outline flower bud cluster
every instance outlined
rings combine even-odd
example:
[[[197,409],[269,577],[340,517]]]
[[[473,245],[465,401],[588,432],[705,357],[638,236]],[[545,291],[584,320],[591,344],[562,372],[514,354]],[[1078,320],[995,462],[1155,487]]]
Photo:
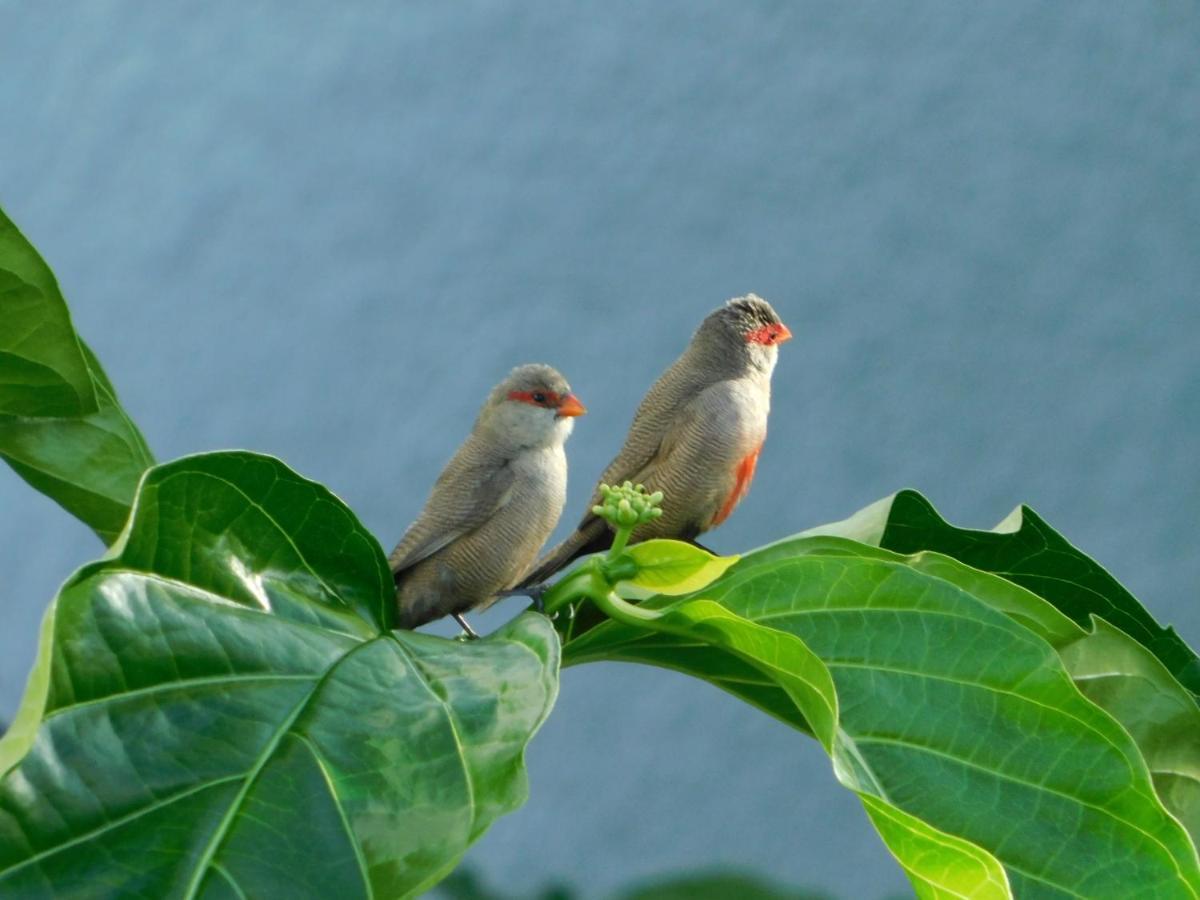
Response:
[[[635,485],[627,481],[618,487],[601,484],[599,488],[602,496],[602,503],[591,508],[593,513],[618,528],[631,528],[650,521],[662,515],[661,503],[664,495],[660,490],[649,494],[642,483]]]

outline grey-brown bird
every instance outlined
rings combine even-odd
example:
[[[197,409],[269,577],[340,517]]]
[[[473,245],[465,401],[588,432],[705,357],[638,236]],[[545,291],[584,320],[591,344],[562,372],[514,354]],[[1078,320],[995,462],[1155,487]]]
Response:
[[[462,616],[463,611],[484,607],[521,578],[556,525],[565,502],[567,467],[564,444],[572,429],[574,418],[587,412],[560,373],[548,365],[533,364],[517,367],[491,391],[468,437],[440,474],[420,515],[388,557],[396,585],[400,627],[411,628],[451,614],[471,636],[475,634]]]
[[[647,490],[664,492],[663,515],[639,529],[635,539],[672,538],[690,541],[724,521],[748,491],[767,430],[771,376],[777,362],[778,346],[792,336],[768,302],[753,294],[731,300],[706,317],[685,351],[653,385],[638,408],[624,445],[600,478],[600,483],[619,484],[628,481],[644,484]],[[522,581],[522,587],[538,585],[579,556],[609,548],[613,536],[606,523],[589,511],[574,533],[545,555]],[[599,502],[598,488],[587,509]]]

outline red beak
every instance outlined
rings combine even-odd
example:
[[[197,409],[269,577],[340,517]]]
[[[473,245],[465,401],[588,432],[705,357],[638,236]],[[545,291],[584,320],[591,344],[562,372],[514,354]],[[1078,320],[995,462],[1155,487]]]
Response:
[[[792,334],[789,328],[780,322],[763,325],[745,334],[746,343],[754,343],[766,346],[774,346],[791,339]]]
[[[557,411],[557,417],[577,417],[585,414],[587,410],[579,400],[573,393],[569,393],[561,398]]]

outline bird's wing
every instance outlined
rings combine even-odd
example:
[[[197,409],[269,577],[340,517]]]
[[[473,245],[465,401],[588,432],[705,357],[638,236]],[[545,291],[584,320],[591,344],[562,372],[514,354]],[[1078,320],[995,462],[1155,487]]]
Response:
[[[406,532],[388,559],[394,576],[432,555],[485,523],[510,501],[516,474],[511,465],[477,465],[454,460],[438,479],[429,499],[417,520]]]
[[[686,359],[681,356],[648,391],[637,410],[622,448],[604,471],[580,524],[581,529],[595,518],[590,511],[591,507],[600,502],[599,484],[619,485],[627,481],[645,483],[644,472],[653,467],[671,433],[689,405],[704,388],[703,382],[697,380],[686,363]]]
[[[706,430],[703,426],[708,392],[702,390],[673,417],[654,452],[637,471],[623,479],[646,485],[648,490],[653,491],[662,488],[661,469],[671,464],[671,460],[684,453],[691,457],[703,444]]]
[[[668,422],[659,424],[658,434],[651,440],[643,439],[636,453],[621,453],[601,477],[601,483],[619,485],[626,481],[645,485],[650,492],[666,487],[660,474],[680,448],[692,449],[703,443],[703,416],[706,392],[702,390],[696,394],[670,417]],[[590,507],[579,524],[579,530],[584,530],[597,518]],[[591,505],[600,502],[598,492]]]

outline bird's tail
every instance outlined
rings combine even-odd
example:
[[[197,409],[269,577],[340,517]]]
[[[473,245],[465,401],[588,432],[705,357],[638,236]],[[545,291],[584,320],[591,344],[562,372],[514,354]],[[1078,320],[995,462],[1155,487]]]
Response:
[[[520,581],[517,587],[526,587],[543,583],[578,557],[603,550],[611,546],[612,536],[605,521],[597,518],[589,521],[544,555]]]

